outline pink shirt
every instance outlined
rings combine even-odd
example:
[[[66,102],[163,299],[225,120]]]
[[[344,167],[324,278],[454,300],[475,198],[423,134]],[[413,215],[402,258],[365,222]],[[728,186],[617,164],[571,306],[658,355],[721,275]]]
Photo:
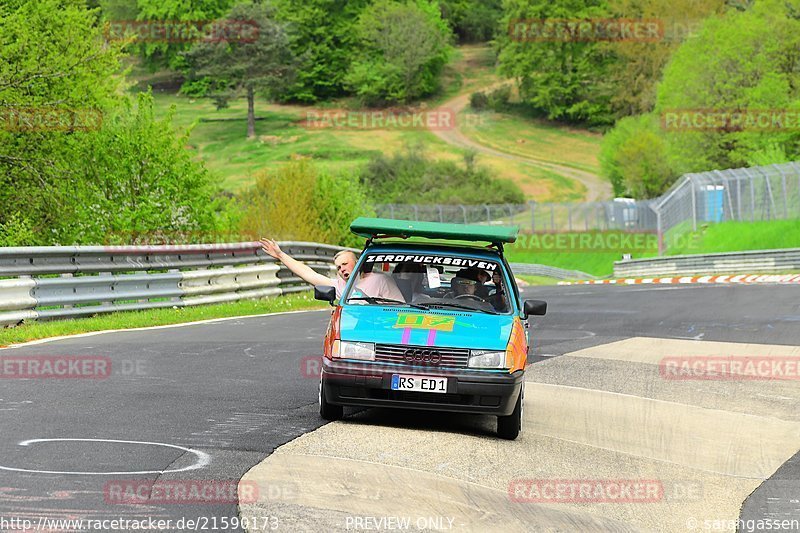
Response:
[[[387,274],[371,272],[373,273],[362,273],[356,283],[356,288],[361,290],[366,296],[386,298],[404,302],[405,299],[392,278]],[[337,298],[341,297],[346,284],[345,280],[338,276],[335,279],[336,294]]]

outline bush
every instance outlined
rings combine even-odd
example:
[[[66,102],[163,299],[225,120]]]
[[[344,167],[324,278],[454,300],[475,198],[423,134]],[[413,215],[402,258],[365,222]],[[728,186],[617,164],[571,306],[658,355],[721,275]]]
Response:
[[[470,107],[476,111],[480,111],[486,109],[489,105],[489,100],[487,95],[483,92],[476,92],[471,94],[470,99]]]
[[[451,31],[441,16],[437,3],[426,0],[409,0],[405,2],[378,0],[361,14],[356,29],[359,47],[346,78],[347,85],[367,104],[406,103],[434,93],[439,87],[441,73],[450,55]]]
[[[488,106],[496,112],[503,112],[509,109],[509,103],[511,95],[511,85],[503,85],[490,92],[488,96]]]
[[[362,240],[349,232],[349,226],[353,219],[359,216],[371,214],[362,188],[354,176],[337,176],[320,172],[311,164],[305,161],[292,162],[279,170],[263,173],[256,177],[256,184],[241,194],[240,201],[245,212],[240,227],[242,233],[255,236],[263,236],[283,240],[294,240],[318,242],[347,246],[358,246]]]
[[[521,203],[525,201],[524,194],[513,181],[493,177],[487,169],[474,164],[475,153],[466,153],[464,167],[450,161],[431,161],[419,147],[407,146],[404,151],[390,157],[381,154],[375,157],[369,162],[361,173],[360,180],[376,203],[467,204],[500,203]]]
[[[631,196],[635,198],[652,198],[664,193],[678,175],[668,165],[666,141],[660,129],[657,117],[650,115],[641,116],[624,118],[604,137],[600,155],[601,168],[605,176],[611,183],[616,196]]]

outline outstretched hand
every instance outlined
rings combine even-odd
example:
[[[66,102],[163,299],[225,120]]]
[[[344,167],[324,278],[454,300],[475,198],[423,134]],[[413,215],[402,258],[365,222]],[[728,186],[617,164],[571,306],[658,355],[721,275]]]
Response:
[[[261,243],[263,251],[272,257],[276,259],[280,259],[281,250],[278,244],[273,240],[265,238],[261,238],[259,242]]]

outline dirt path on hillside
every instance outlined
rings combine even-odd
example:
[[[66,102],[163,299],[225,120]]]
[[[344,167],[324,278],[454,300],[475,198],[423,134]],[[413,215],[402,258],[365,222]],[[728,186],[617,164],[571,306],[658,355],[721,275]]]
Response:
[[[457,120],[454,128],[431,130],[433,134],[449,144],[463,148],[471,149],[477,152],[539,168],[551,171],[579,182],[585,186],[586,191],[583,201],[599,201],[611,199],[613,196],[611,187],[607,180],[596,174],[566,166],[537,159],[510,154],[481,144],[465,135],[460,129]],[[437,110],[449,112],[456,116],[469,105],[470,94],[466,93],[455,97],[439,106]],[[509,82],[501,82],[481,89],[485,91],[491,90]]]

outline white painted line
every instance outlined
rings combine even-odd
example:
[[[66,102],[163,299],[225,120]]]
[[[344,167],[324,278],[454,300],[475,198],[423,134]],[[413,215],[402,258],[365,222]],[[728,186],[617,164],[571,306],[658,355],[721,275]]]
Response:
[[[177,449],[189,453],[194,454],[197,458],[194,464],[188,466],[180,469],[141,471],[103,472],[48,471],[28,469],[0,466],[0,470],[31,473],[46,474],[73,475],[124,475],[155,474],[174,473],[188,471],[203,468],[211,463],[211,458],[207,453],[176,445],[143,441],[138,441],[103,439],[59,438],[53,438],[49,439],[33,439],[20,442],[19,446],[27,446],[34,444],[45,442],[95,442],[152,445]]]
[[[303,310],[240,316],[211,319],[189,322],[156,326],[149,326],[134,328],[115,329],[73,334],[34,340],[18,344],[14,344],[4,347],[0,347],[0,351],[3,350],[23,347],[66,339],[86,337],[108,333],[152,330],[206,324],[238,319],[253,318],[276,316],[301,313],[327,311],[329,308],[321,309]]]

